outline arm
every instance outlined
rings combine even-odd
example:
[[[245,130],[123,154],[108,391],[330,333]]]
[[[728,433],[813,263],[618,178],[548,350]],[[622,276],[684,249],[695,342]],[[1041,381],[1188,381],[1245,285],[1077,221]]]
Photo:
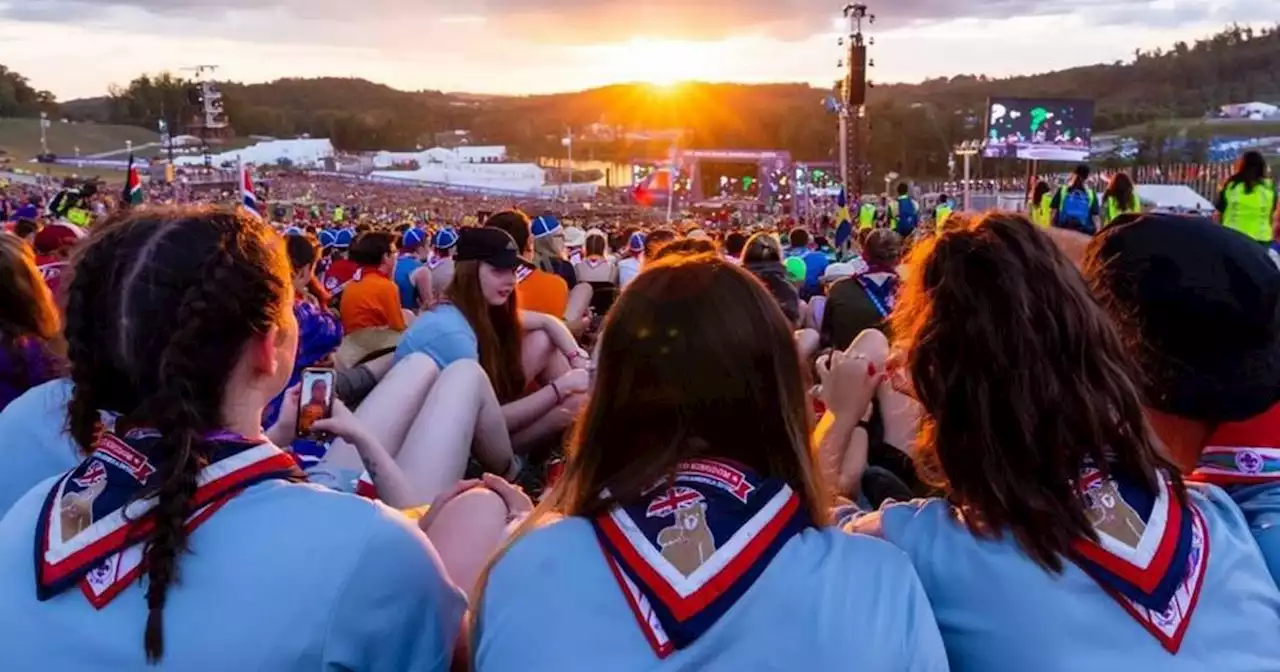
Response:
[[[402,332],[406,330],[408,326],[405,319],[399,296],[398,290],[393,284],[387,288],[387,291],[381,292],[380,299],[381,307],[387,318],[389,328],[393,330]]]
[[[399,509],[408,508],[421,504],[403,471],[376,437],[365,429],[359,427],[349,438],[370,477],[377,489],[378,497],[389,506]],[[323,428],[324,420],[317,423],[318,428]]]
[[[427,308],[434,299],[434,292],[431,278],[430,271],[425,265],[415,270],[411,277],[411,283],[414,287],[418,302],[419,311]]]
[[[541,330],[549,337],[555,347],[570,360],[579,353],[579,348],[572,334],[564,323],[560,319],[544,314],[528,311],[520,311],[520,317],[522,325],[526,330]]]
[[[847,416],[837,417],[828,411],[820,421],[817,431],[819,435],[819,454],[822,466],[838,485],[838,494],[855,501],[860,493],[860,481],[867,462],[868,438],[866,430],[859,426],[858,419]]]
[[[509,432],[513,435],[526,428],[547,414],[561,402],[563,393],[558,391],[558,383],[554,382],[545,386],[535,392],[517,400],[502,405],[502,412],[504,420]]]

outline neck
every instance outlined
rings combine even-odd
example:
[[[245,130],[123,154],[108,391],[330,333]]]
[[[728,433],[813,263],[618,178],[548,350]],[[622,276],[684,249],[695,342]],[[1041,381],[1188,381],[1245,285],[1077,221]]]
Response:
[[[256,390],[239,390],[234,394],[228,394],[223,404],[222,415],[224,429],[247,438],[259,438],[263,436],[262,413],[265,403],[260,393]]]
[[[1212,429],[1208,424],[1165,413],[1154,409],[1147,409],[1146,414],[1149,422],[1157,436],[1165,446],[1169,456],[1175,463],[1182,473],[1189,473],[1196,468],[1200,456],[1210,436]]]

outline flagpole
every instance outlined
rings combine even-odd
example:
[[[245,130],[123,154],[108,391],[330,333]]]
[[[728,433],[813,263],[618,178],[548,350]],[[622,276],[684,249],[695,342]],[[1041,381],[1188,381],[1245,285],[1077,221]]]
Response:
[[[669,225],[673,218],[674,194],[674,188],[677,177],[677,161],[676,163],[677,149],[676,144],[674,140],[669,150],[671,159],[670,168],[670,173],[668,183],[668,203],[667,207],[666,220]]]

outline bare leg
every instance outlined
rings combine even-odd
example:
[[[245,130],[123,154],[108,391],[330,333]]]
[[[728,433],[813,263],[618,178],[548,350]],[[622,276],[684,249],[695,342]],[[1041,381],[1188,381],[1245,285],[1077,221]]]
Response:
[[[811,363],[818,350],[820,343],[820,338],[818,332],[811,329],[804,329],[795,332],[795,336],[796,346],[802,362],[806,364]]]
[[[918,433],[921,410],[918,403],[908,396],[897,392],[887,380],[877,391],[877,398],[884,424],[884,441],[908,454],[912,454]],[[864,330],[853,342],[847,351],[864,355],[880,369],[884,370],[890,351],[890,346],[884,334],[876,330]]]
[[[396,457],[419,410],[423,405],[428,393],[440,372],[438,366],[426,355],[414,354],[405,358],[392,368],[362,403],[354,414],[381,443],[392,456]],[[326,463],[339,468],[362,471],[364,466],[355,447],[340,439],[334,442],[325,457]]]
[[[513,451],[500,406],[483,369],[474,360],[462,360],[447,367],[439,376],[416,415],[396,459],[413,489],[417,505],[429,503],[463,478],[474,445],[476,456],[486,468],[500,475],[507,476],[512,464]]]
[[[480,487],[470,490],[445,503],[439,513],[431,518],[429,527],[423,529],[434,545],[451,580],[470,596],[474,589],[478,577],[490,557],[507,536],[507,506],[499,496],[489,489]]]
[[[545,384],[559,377],[570,370],[570,366],[564,355],[557,350],[547,335],[538,329],[525,334],[522,346],[522,361],[527,380]]]
[[[590,284],[580,283],[572,289],[569,295],[565,317],[566,322],[570,329],[576,336],[580,336],[585,330],[587,326],[587,316],[593,294],[593,290]]]

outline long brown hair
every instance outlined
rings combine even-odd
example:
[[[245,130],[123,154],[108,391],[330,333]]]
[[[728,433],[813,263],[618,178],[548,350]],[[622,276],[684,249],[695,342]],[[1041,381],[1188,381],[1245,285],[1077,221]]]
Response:
[[[481,261],[461,261],[456,263],[454,277],[445,292],[448,301],[456,306],[466,319],[476,334],[480,364],[487,374],[497,397],[503,403],[520,398],[526,385],[521,352],[523,332],[519,319],[517,292],[513,292],[503,306],[490,306],[484,297],[479,278]]]
[[[23,389],[32,383],[25,365],[29,360],[25,347],[33,340],[42,343],[50,355],[59,356],[65,351],[60,334],[61,319],[52,294],[36,266],[34,252],[22,239],[7,233],[0,233],[0,347],[10,352],[13,370],[2,373],[11,376],[17,389]]]
[[[161,435],[158,451],[163,457],[140,499],[155,497],[155,525],[144,545],[146,619],[144,646],[148,662],[160,661],[164,652],[164,612],[169,587],[179,579],[179,558],[188,548],[186,521],[193,512],[198,475],[209,460],[210,444],[201,436],[223,426],[222,410],[227,380],[250,339],[282,323],[292,304],[289,265],[282,240],[261,221],[228,208],[152,208],[122,213],[98,228],[80,256],[68,293],[66,334],[74,389],[67,411],[70,433],[84,453],[92,451],[102,430],[99,409],[120,414],[120,424],[155,428]]]
[[[831,500],[813,456],[810,440],[812,412],[805,393],[806,384],[789,323],[765,288],[748,273],[712,254],[693,256],[674,255],[649,266],[621,296],[608,315],[601,338],[594,390],[569,442],[563,477],[516,532],[509,544],[551,514],[592,517],[619,503],[633,503],[655,483],[673,476],[680,461],[702,457],[722,457],[740,462],[764,476],[783,479],[800,495],[811,518],[818,526],[828,522]],[[488,570],[479,578],[476,605],[483,605],[482,593]],[[502,557],[502,550],[490,562],[489,569]]]
[[[925,411],[917,460],[925,479],[944,490],[974,534],[998,538],[1007,527],[1024,550],[1043,567],[1058,572],[1075,538],[1096,539],[1075,483],[1089,462],[1104,472],[1146,484],[1154,494],[1157,470],[1165,471],[1183,497],[1183,483],[1146,422],[1139,390],[1131,379],[1128,359],[1115,326],[1095,303],[1078,272],[1047,236],[1021,215],[994,212],[916,246],[892,318],[896,345],[903,352],[915,393]]]

